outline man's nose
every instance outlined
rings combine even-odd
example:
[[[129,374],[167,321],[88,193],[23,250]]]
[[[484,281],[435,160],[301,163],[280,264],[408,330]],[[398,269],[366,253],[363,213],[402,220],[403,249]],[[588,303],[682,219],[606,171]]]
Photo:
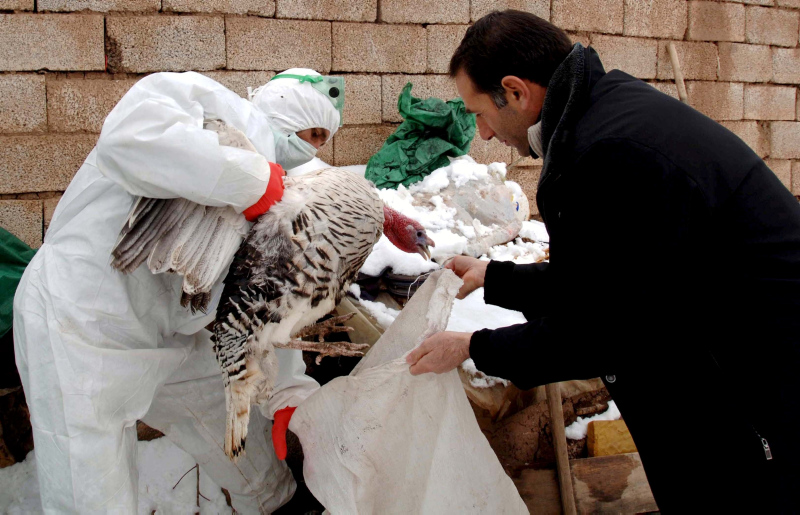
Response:
[[[478,117],[476,120],[477,127],[480,135],[483,140],[491,140],[495,135],[495,133],[482,118]]]

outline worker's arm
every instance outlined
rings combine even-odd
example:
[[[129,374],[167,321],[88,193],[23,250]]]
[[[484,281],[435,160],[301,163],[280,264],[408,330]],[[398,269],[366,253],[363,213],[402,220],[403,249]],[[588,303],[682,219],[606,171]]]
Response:
[[[423,371],[443,372],[456,367],[466,348],[478,369],[487,374],[509,379],[522,389],[557,381],[595,377],[613,373],[614,368],[636,358],[638,345],[649,345],[651,339],[662,338],[669,329],[670,314],[676,311],[675,301],[685,295],[688,285],[695,291],[702,291],[701,249],[704,233],[686,234],[687,227],[703,228],[708,215],[705,199],[691,179],[649,150],[609,143],[592,147],[578,163],[571,178],[576,186],[571,198],[580,209],[575,212],[565,210],[561,221],[565,247],[560,250],[559,258],[569,274],[548,290],[525,289],[522,279],[513,283],[517,266],[492,290],[495,280],[490,266],[486,274],[486,296],[496,299],[500,295],[510,295],[529,313],[550,300],[548,294],[557,298],[551,315],[529,318],[529,323],[473,333],[441,333],[428,339],[410,357],[409,362],[423,364]],[[685,259],[687,249],[694,250],[694,261]],[[608,225],[614,228],[613,241],[608,240]],[[591,213],[603,213],[607,216],[586,216]],[[548,272],[529,268],[530,273]]]
[[[196,73],[157,73],[141,79],[117,104],[105,121],[97,145],[97,165],[102,174],[121,185],[132,195],[160,198],[182,197],[201,204],[213,206],[229,205],[241,211],[256,203],[266,191],[270,176],[269,161],[275,162],[274,140],[265,115],[250,103],[211,79]],[[203,121],[218,119],[244,132],[258,153],[221,145],[215,132],[203,128]]]

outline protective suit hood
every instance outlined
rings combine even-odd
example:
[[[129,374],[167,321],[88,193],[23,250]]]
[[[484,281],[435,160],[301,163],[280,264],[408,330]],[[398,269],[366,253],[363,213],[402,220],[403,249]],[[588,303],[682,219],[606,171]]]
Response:
[[[312,145],[296,136],[296,132],[316,127],[327,129],[329,134],[328,142],[339,128],[340,114],[328,98],[313,88],[310,83],[305,83],[293,78],[277,78],[251,92],[250,101],[266,114],[274,133],[276,148],[276,159],[284,168],[289,169],[306,163],[315,157],[317,149]],[[312,69],[294,68],[282,72],[278,75],[305,75],[317,76],[321,75]]]

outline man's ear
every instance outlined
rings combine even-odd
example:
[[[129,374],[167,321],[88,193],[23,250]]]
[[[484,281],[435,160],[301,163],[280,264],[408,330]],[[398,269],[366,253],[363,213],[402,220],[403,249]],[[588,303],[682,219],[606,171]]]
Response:
[[[506,97],[509,103],[516,102],[522,104],[518,107],[525,107],[529,101],[530,93],[526,83],[518,77],[509,75],[504,77],[501,81],[501,84],[504,88],[506,92]]]

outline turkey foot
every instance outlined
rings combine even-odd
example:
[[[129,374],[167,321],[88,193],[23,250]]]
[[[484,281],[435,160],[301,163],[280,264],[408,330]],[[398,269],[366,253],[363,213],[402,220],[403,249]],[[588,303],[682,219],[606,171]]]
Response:
[[[321,322],[307,326],[299,331],[293,336],[299,339],[310,336],[317,336],[320,343],[324,343],[324,336],[336,332],[348,332],[354,329],[348,326],[340,325],[354,317],[356,313],[354,312],[344,315],[336,316]]]
[[[315,360],[317,364],[320,364],[322,358],[328,356],[355,356],[360,357],[364,355],[365,351],[369,349],[371,345],[346,342],[310,342],[294,339],[286,343],[280,344],[276,343],[273,347],[280,348],[289,348],[319,353]]]

